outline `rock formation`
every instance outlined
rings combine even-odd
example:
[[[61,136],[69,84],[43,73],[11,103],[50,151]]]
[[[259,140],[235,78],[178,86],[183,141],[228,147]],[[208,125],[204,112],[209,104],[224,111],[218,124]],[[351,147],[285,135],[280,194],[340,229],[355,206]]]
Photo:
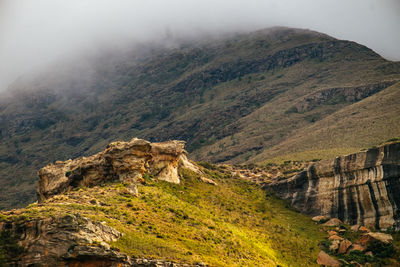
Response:
[[[12,222],[0,223],[0,232],[2,232],[2,237],[7,236],[8,246],[14,251],[5,251],[8,252],[5,264],[8,266],[68,266],[72,267],[87,266],[128,267],[144,266],[173,267],[196,266],[204,266],[201,264],[192,265],[182,264],[159,260],[136,258],[132,258],[124,254],[110,248],[107,242],[116,241],[122,234],[114,229],[102,223],[96,222],[83,217],[78,214],[51,218],[39,219],[17,222]]]
[[[72,160],[68,160],[64,162],[58,161],[43,168],[38,172],[39,178],[39,184],[37,192],[39,203],[52,196],[69,190],[76,187],[91,186],[103,183],[109,181],[113,181],[117,180],[125,182],[135,183],[142,179],[142,175],[146,174],[160,180],[164,180],[173,183],[180,183],[180,179],[178,173],[178,165],[196,171],[200,170],[187,159],[183,141],[171,141],[160,143],[153,143],[140,139],[135,138],[128,142],[122,142],[120,141],[109,144],[105,150],[95,155],[88,157],[83,157]]]
[[[317,162],[311,165],[307,169],[288,179],[278,181],[265,185],[265,189],[274,191],[281,197],[287,200],[295,207],[302,212],[313,216],[322,215],[338,218],[349,224],[358,224],[379,229],[392,227],[398,229],[400,228],[400,215],[399,211],[400,203],[400,143],[393,143],[350,155],[337,157],[336,159]]]
[[[128,256],[110,247],[110,243],[120,238],[123,234],[102,222],[96,222],[79,214],[57,215],[45,218],[40,216],[33,219],[25,217],[19,219],[18,215],[23,214],[21,209],[2,213],[0,219],[0,265],[5,264],[9,266],[94,266],[157,266],[162,267],[205,266],[201,263],[193,265],[181,264],[161,260],[134,258]],[[184,141],[171,141],[160,143],[152,143],[135,138],[128,142],[116,142],[109,144],[105,150],[93,156],[80,158],[63,162],[59,161],[42,168],[39,173],[38,201],[43,202],[47,199],[77,187],[98,185],[110,181],[119,181],[128,183],[127,188],[131,194],[137,194],[136,183],[144,180],[145,174],[149,177],[174,183],[180,183],[178,168],[182,167],[197,172],[201,172],[199,168],[188,160],[184,148]],[[205,182],[215,184],[211,179],[201,177]]]

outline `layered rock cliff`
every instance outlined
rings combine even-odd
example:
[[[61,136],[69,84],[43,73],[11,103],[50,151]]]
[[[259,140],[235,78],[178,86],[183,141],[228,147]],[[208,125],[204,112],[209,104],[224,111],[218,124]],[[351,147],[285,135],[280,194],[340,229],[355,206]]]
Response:
[[[311,165],[307,169],[288,179],[278,181],[265,185],[265,189],[274,191],[281,197],[287,200],[300,211],[310,215],[326,215],[338,218],[349,224],[359,224],[379,229],[392,227],[398,229],[400,228],[400,215],[399,211],[400,203],[400,143],[393,143],[350,155],[338,157],[333,160],[320,161]]]
[[[120,181],[134,184],[141,180],[143,175],[146,174],[157,179],[167,181],[173,183],[180,183],[180,179],[178,173],[178,165],[198,172],[198,168],[187,159],[183,141],[171,141],[160,143],[153,143],[140,139],[135,138],[128,142],[124,142],[120,141],[109,144],[105,150],[95,155],[88,157],[83,157],[72,160],[68,160],[64,162],[58,161],[39,170],[39,184],[37,192],[39,202],[43,202],[46,199],[54,195],[62,193],[76,187],[91,186],[111,181]]]

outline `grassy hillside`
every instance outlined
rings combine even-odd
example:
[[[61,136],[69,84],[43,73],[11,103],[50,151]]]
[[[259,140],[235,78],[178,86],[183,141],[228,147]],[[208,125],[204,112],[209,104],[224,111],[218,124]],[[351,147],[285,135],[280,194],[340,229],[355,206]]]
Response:
[[[400,139],[400,107],[399,103],[400,95],[400,82],[383,91],[354,104],[346,107],[332,114],[310,126],[302,129],[274,147],[265,149],[262,153],[251,159],[253,162],[292,160],[309,160],[319,158],[331,158],[340,155],[350,153],[375,146],[391,139]]]
[[[26,219],[41,216],[45,217],[56,215],[77,212],[96,221],[103,221],[125,234],[117,241],[111,245],[132,256],[161,259],[190,263],[203,262],[211,266],[316,266],[316,258],[319,251],[318,244],[326,235],[311,219],[288,208],[284,202],[272,196],[268,196],[258,187],[246,181],[231,177],[222,170],[206,170],[208,176],[218,183],[217,186],[206,184],[200,181],[198,175],[188,170],[182,169],[183,181],[181,185],[147,179],[147,183],[139,187],[139,198],[126,193],[125,185],[116,183],[90,188],[82,188],[64,195],[55,196],[44,205],[33,204],[17,215],[0,216],[2,220]]]
[[[323,143],[331,138],[319,139],[321,146],[314,146],[312,138],[307,139],[297,136],[301,131],[308,136],[307,129],[312,128],[314,132],[325,126],[324,121],[340,110],[345,118],[345,108],[355,107],[353,112],[362,114],[360,104],[380,93],[385,94],[386,90],[400,79],[400,63],[387,61],[366,47],[353,42],[338,40],[323,34],[306,30],[282,28],[273,28],[255,32],[203,40],[181,42],[173,48],[157,47],[146,47],[122,53],[116,52],[91,58],[84,62],[71,60],[72,65],[55,65],[50,70],[32,78],[22,78],[12,86],[11,93],[0,98],[0,208],[20,207],[34,200],[36,171],[46,163],[96,153],[113,140],[128,140],[135,136],[152,141],[178,139],[187,141],[187,148],[194,159],[218,162],[259,162],[285,154],[307,150],[317,150],[324,155],[310,157],[316,158],[361,148],[400,135],[397,127],[391,127],[386,119],[380,122],[387,131],[383,132],[377,127],[370,131],[371,138],[363,140],[353,133],[363,131],[364,124],[354,124],[351,132],[342,130],[346,146],[333,141],[325,148]],[[375,105],[374,115],[384,117],[385,105]],[[294,142],[290,149],[285,149],[286,142]]]

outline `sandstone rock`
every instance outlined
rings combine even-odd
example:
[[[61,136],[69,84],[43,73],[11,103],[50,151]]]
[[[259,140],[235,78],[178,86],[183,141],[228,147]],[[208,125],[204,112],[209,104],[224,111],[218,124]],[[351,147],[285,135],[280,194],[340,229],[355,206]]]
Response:
[[[375,232],[370,232],[361,236],[357,243],[361,245],[365,246],[375,241],[380,242],[385,244],[389,244],[393,242],[393,238],[391,235],[383,233]]]
[[[343,240],[343,238],[339,236],[335,235],[330,236],[328,239],[331,240]]]
[[[184,148],[184,142],[180,141],[171,141],[160,143],[151,143],[141,139],[135,138],[128,142],[114,142],[108,145],[105,150],[95,155],[88,157],[83,157],[63,162],[58,161],[43,168],[38,172],[39,178],[39,185],[37,193],[39,202],[42,202],[52,196],[70,190],[75,187],[91,186],[115,180],[131,183],[136,183],[141,180],[145,173],[157,179],[167,181],[173,183],[180,183],[180,179],[178,173],[178,167],[187,168],[196,172],[200,172],[199,168],[188,160]],[[136,189],[132,188],[132,194],[135,194]]]
[[[325,226],[338,226],[344,223],[340,220],[336,218],[333,218],[323,224]]]
[[[338,232],[334,231],[328,231],[329,236],[338,235]]]
[[[216,182],[208,178],[202,176],[200,177],[201,181],[202,181],[209,184],[214,185],[218,185]]]
[[[364,254],[367,256],[373,257],[373,253],[370,251],[368,251]]]
[[[367,233],[371,231],[366,227],[362,226],[357,230],[362,233]]]
[[[364,246],[357,244],[352,244],[350,248],[349,247],[348,252],[354,251],[356,250],[362,252],[366,249]]]
[[[330,251],[335,252],[339,249],[340,241],[341,240],[334,239],[336,240],[332,240],[331,245],[330,243],[329,249]]]
[[[312,221],[318,222],[318,223],[322,221],[323,222],[329,220],[329,217],[321,215],[317,216],[316,216],[312,218]]]
[[[69,215],[52,218],[38,219],[22,222],[5,222],[0,225],[0,231],[7,231],[19,242],[17,243],[25,249],[16,258],[6,259],[7,266],[67,266],[74,267],[89,266],[130,267],[138,266],[165,267],[195,267],[206,266],[202,263],[192,265],[175,263],[161,260],[138,258],[132,258],[118,251],[111,249],[108,243],[116,240],[123,235],[113,228],[107,226],[105,222],[98,223],[77,214],[75,215]]]
[[[349,248],[352,244],[353,243],[346,239],[344,240],[340,243],[340,245],[338,251],[339,254],[345,254]]]
[[[136,197],[139,195],[138,189],[136,184],[130,184],[126,187],[126,191],[127,193],[132,195]]]
[[[1,231],[7,231],[18,240],[18,244],[25,249],[24,253],[16,259],[8,259],[18,266],[40,265],[45,263],[49,266],[59,266],[70,253],[74,254],[77,245],[81,244],[88,248],[96,244],[96,248],[104,255],[109,255],[116,253],[111,251],[108,243],[117,240],[122,234],[114,229],[104,224],[94,222],[77,214],[75,215],[69,215],[53,218],[39,219],[23,222],[8,222],[3,225]]]
[[[397,207],[400,207],[400,198],[397,197],[400,186],[400,143],[393,143],[350,155],[338,157],[333,160],[325,160],[314,163],[307,169],[288,179],[273,182],[264,186],[265,189],[274,191],[281,197],[287,200],[296,208],[302,212],[312,216],[319,215],[327,215],[338,218],[349,224],[357,224],[378,229],[391,227],[398,228],[400,224],[400,217],[394,216]]]
[[[318,255],[317,262],[320,265],[333,267],[337,267],[340,266],[340,262],[336,260],[323,251],[320,251]]]

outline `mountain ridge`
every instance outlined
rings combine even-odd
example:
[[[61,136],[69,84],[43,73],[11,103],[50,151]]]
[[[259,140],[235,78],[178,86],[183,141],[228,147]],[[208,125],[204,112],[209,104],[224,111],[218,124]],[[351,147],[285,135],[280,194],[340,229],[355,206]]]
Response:
[[[185,140],[189,151],[194,159],[218,162],[263,162],[271,158],[270,152],[286,142],[296,142],[295,133],[323,121],[331,114],[385,92],[389,87],[378,89],[357,102],[327,99],[328,105],[318,103],[313,109],[302,112],[289,112],[300,98],[324,89],[335,88],[360,88],[400,80],[400,63],[387,61],[366,47],[349,41],[342,41],[313,31],[285,28],[274,28],[250,33],[246,33],[199,42],[188,42],[169,48],[152,46],[139,55],[132,52],[117,56],[105,55],[88,68],[83,64],[79,66],[54,68],[53,72],[46,72],[32,80],[21,80],[14,85],[15,89],[7,99],[0,100],[1,147],[0,152],[0,181],[4,185],[0,200],[0,208],[20,207],[34,200],[34,180],[36,170],[47,163],[97,153],[109,142],[120,139],[128,140],[135,136],[153,141],[176,139]],[[398,128],[388,128],[384,135],[375,130],[375,137],[352,148],[351,152],[400,135]],[[275,157],[290,153],[282,149],[276,149]],[[304,144],[299,142],[291,150],[298,151]],[[386,103],[377,107],[376,113],[380,114]],[[332,153],[321,154],[318,158],[331,157]],[[337,155],[342,154],[342,150],[333,153]],[[349,135],[350,141],[356,137]]]

